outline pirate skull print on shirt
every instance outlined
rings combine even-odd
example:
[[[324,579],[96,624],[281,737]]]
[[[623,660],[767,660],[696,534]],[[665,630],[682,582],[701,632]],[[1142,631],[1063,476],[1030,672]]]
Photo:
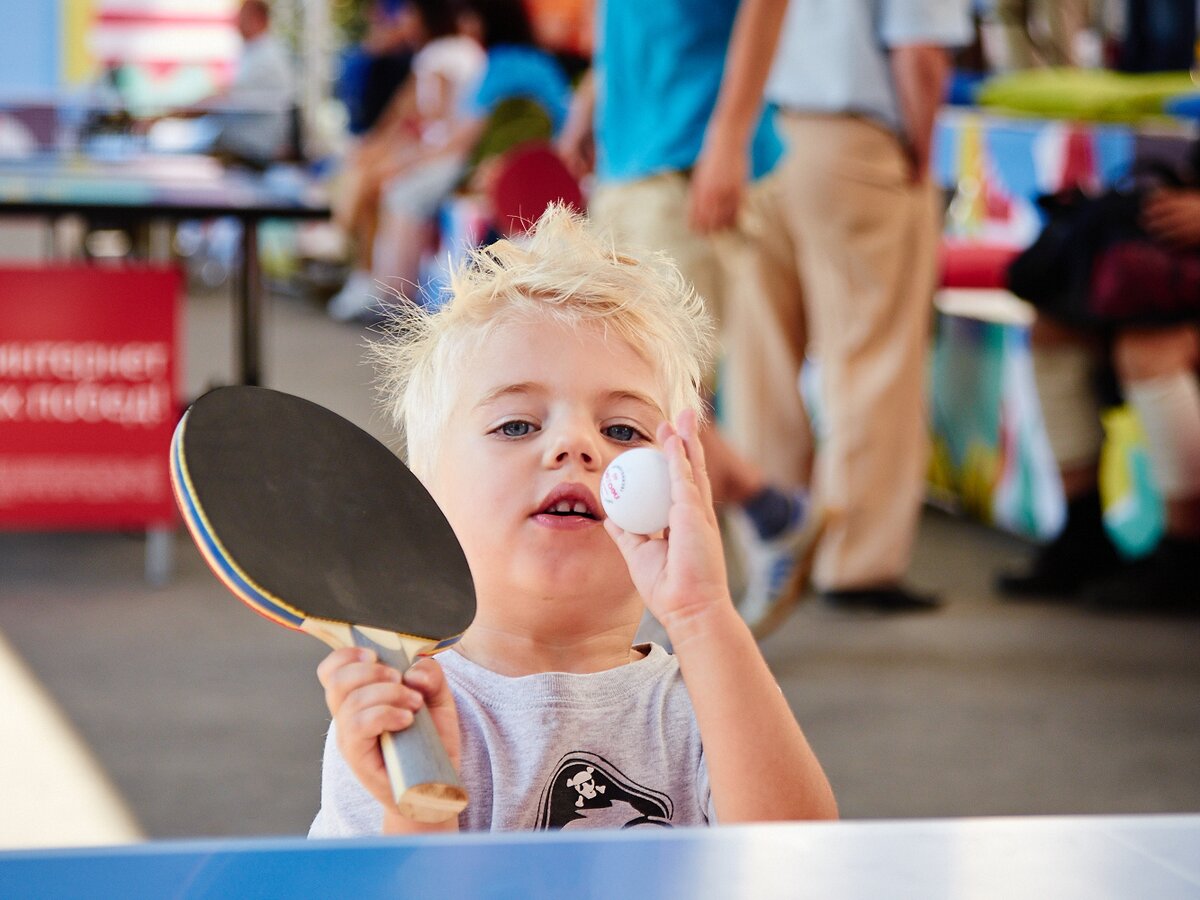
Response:
[[[671,827],[673,804],[670,796],[635,783],[609,761],[595,754],[584,751],[574,751],[563,756],[540,794],[536,826],[537,830],[559,830],[585,822],[590,826],[625,828],[641,826]]]

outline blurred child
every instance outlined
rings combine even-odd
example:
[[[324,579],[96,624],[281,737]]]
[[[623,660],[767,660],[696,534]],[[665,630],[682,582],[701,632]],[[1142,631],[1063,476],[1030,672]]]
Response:
[[[377,237],[382,199],[389,183],[405,173],[428,207],[452,188],[461,169],[460,152],[450,141],[462,117],[460,111],[464,91],[476,81],[485,63],[484,50],[474,38],[458,33],[459,6],[451,0],[412,0],[404,9],[407,30],[417,48],[412,60],[410,76],[397,91],[391,103],[349,159],[334,210],[335,222],[355,240],[355,264],[342,290],[329,301],[329,312],[336,320],[351,320],[372,306]]]
[[[434,225],[437,209],[468,175],[469,162],[498,107],[509,100],[523,99],[542,109],[550,127],[556,129],[565,118],[571,90],[558,61],[536,45],[534,33],[522,0],[462,0],[454,5],[458,35],[437,42],[446,47],[452,39],[457,56],[469,45],[474,53],[471,77],[444,84],[434,94],[440,114],[423,116],[419,140],[397,146],[385,145],[386,164],[378,168],[370,191],[362,194],[362,204],[373,204],[369,211],[360,207],[361,220],[371,222],[370,234],[360,238],[360,261],[364,268],[351,275],[342,291],[330,302],[329,313],[336,319],[371,318],[377,307],[377,281],[397,292],[415,298],[423,254],[436,236]],[[419,74],[431,44],[418,53],[413,72]],[[434,0],[420,0],[428,6]]]
[[[702,302],[665,258],[623,256],[562,208],[550,208],[521,247],[504,240],[480,250],[452,281],[448,300],[437,313],[405,311],[388,340],[377,346],[388,408],[406,440],[408,463],[443,508],[469,560],[477,595],[477,615],[457,646],[400,674],[377,663],[370,652],[347,648],[330,653],[317,670],[334,720],[326,745],[321,807],[309,835],[319,837],[441,830],[499,830],[682,825],[835,817],[836,805],[824,774],[729,594],[718,528],[698,433],[701,377],[712,350],[712,328]],[[395,809],[378,745],[380,733],[405,729],[421,704],[427,705],[472,799],[458,821],[432,827],[407,820]],[[667,531],[650,537],[626,533],[605,518],[598,496],[601,474],[616,454],[639,446],[659,446],[668,457],[673,501]],[[654,644],[631,644],[645,605],[664,626],[675,655]]]

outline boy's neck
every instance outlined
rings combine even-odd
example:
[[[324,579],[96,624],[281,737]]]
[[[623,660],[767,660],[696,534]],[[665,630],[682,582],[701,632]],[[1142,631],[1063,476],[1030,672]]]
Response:
[[[477,618],[456,646],[458,652],[474,663],[495,673],[509,677],[516,677],[547,672],[586,674],[608,670],[640,659],[645,655],[631,648],[637,624],[599,632],[568,634],[544,634],[483,621]]]

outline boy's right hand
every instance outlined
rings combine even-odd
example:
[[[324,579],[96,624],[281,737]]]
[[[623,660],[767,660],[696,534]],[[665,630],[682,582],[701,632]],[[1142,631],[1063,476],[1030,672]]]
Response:
[[[433,659],[421,658],[403,675],[395,669],[379,663],[374,652],[364,648],[343,648],[331,652],[318,666],[317,674],[325,692],[325,700],[335,722],[338,748],[359,781],[380,803],[390,818],[398,815],[379,743],[381,733],[402,731],[412,725],[414,713],[423,705],[427,706],[455,770],[460,766],[460,742],[457,715],[453,697],[440,666]]]

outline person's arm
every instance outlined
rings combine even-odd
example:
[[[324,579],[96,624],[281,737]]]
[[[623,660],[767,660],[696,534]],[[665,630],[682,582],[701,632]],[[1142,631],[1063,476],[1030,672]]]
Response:
[[[1164,189],[1154,193],[1146,200],[1142,212],[1142,225],[1153,238],[1168,245],[1182,249],[1200,248],[1200,189]]]
[[[928,175],[935,121],[944,97],[951,66],[950,53],[942,47],[926,44],[912,44],[893,47],[890,54],[891,71],[905,134],[907,138],[911,164],[910,179],[915,184],[924,181]]]
[[[734,225],[750,173],[750,141],[763,106],[763,98],[788,0],[743,0],[737,13],[726,58],[720,91],[706,130],[702,149],[693,169],[689,199],[689,219],[693,229],[702,232],[719,230]]]
[[[807,819],[837,819],[837,804],[827,779],[748,627],[730,602],[668,630],[694,709],[701,734],[717,818],[721,824]]]
[[[416,136],[411,124],[416,118],[416,88],[415,79],[410,75],[395,89],[377,120],[364,137],[365,142],[389,143],[398,139],[412,139]]]
[[[667,536],[650,538],[626,533],[607,519],[604,525],[621,549],[635,584],[648,607],[668,632],[692,703],[703,743],[716,814],[721,823],[836,818],[837,808],[833,793],[820,766],[746,624],[736,612],[727,585],[720,537],[694,413],[682,414],[676,430],[664,424],[658,436],[670,464],[672,501]]]
[[[557,149],[568,169],[575,178],[581,178],[593,171],[595,160],[594,127],[595,105],[594,74],[590,69],[581,79],[573,94],[567,118],[556,144]]]

